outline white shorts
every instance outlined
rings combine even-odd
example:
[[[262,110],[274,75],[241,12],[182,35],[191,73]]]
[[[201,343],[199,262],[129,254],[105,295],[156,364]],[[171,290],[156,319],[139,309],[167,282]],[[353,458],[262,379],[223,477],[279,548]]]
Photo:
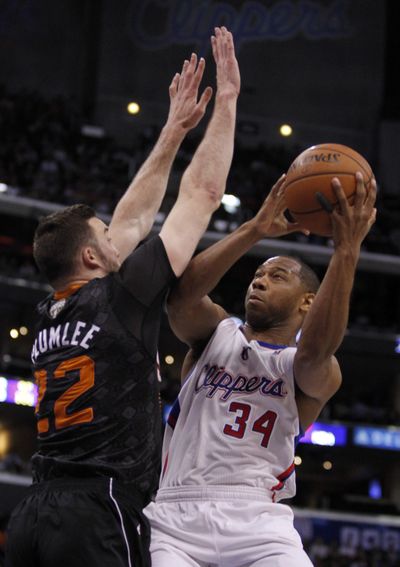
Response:
[[[155,502],[150,504],[145,510],[151,524],[151,551],[153,567],[313,567],[311,562],[303,549],[300,537],[293,524],[293,513],[289,506],[272,502],[267,499],[264,491],[256,488],[207,487],[203,488],[180,487],[175,489],[160,489]]]

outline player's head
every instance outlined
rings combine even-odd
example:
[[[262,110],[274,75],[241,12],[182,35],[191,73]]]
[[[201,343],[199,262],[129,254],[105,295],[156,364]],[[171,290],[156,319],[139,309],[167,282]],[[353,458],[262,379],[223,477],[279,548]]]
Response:
[[[83,264],[90,271],[100,268],[107,272],[115,271],[119,268],[118,253],[111,243],[108,234],[108,229],[104,222],[95,216],[95,212],[91,207],[79,204],[71,206],[51,214],[41,219],[35,232],[33,252],[35,260],[40,270],[53,286],[61,285],[70,278],[78,274]]]
[[[246,321],[255,329],[261,330],[284,326],[288,324],[295,328],[300,328],[303,320],[319,287],[319,280],[314,271],[299,258],[287,256],[278,256],[269,259],[258,267],[247,291],[245,303],[246,313]]]

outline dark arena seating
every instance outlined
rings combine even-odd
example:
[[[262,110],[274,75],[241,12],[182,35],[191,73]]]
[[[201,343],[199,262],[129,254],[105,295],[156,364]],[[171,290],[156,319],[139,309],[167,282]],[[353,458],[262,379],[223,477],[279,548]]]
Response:
[[[370,161],[378,182],[377,221],[363,244],[351,304],[348,328],[337,356],[342,368],[343,384],[296,448],[297,495],[289,502],[306,550],[316,567],[394,567],[400,565],[400,183],[399,162],[400,140],[397,73],[400,53],[393,3],[363,0],[363,15],[339,2],[316,0],[321,19],[336,9],[344,28],[331,28],[331,38],[324,27],[314,37],[305,17],[280,39],[271,27],[263,39],[250,30],[240,37],[239,62],[243,67],[234,157],[225,192],[237,198],[220,204],[198,248],[202,250],[254,216],[276,180],[300,151],[313,144],[330,141],[354,146]],[[30,485],[30,458],[36,447],[34,412],[37,392],[31,371],[30,354],[36,304],[51,290],[39,273],[32,257],[32,237],[40,215],[77,202],[90,205],[108,222],[116,203],[154,145],[168,110],[168,83],[182,58],[195,49],[204,49],[201,32],[193,29],[195,18],[188,17],[175,41],[159,23],[151,23],[146,11],[153,4],[169,4],[145,1],[135,20],[138,2],[125,0],[126,18],[101,2],[100,15],[89,0],[79,9],[76,3],[60,2],[60,16],[56,16],[50,0],[46,0],[47,14],[32,6],[22,14],[16,12],[12,1],[1,4],[10,51],[10,63],[0,54],[0,120],[0,510],[0,567],[9,513]],[[278,239],[263,239],[228,271],[211,296],[232,314],[244,316],[243,296],[251,274],[266,257],[279,254],[300,255],[322,278],[333,249],[331,238],[297,233]],[[175,338],[164,315],[159,348],[164,423],[179,390],[180,370],[187,348]],[[152,231],[157,234],[176,197],[181,176],[202,137],[202,125],[181,145],[164,199]],[[258,18],[274,6],[277,11],[281,2],[243,2],[229,2],[232,18],[240,18],[250,5],[258,5]],[[63,62],[63,72],[55,65],[70,37],[61,24],[66,14],[80,40]],[[126,113],[126,103],[136,96],[143,106],[137,118]],[[293,136],[286,138],[276,133],[284,121],[293,125]],[[27,28],[37,41],[31,54],[28,40],[16,41]],[[122,39],[103,24],[112,17],[114,30],[123,29]],[[59,22],[47,37],[43,31],[52,18]],[[307,2],[287,2],[303,13]],[[331,76],[317,65],[332,62]],[[74,64],[78,51],[84,53],[74,76]],[[210,12],[222,2],[201,3]],[[280,52],[266,62],[271,45]],[[148,71],[161,61],[159,77]],[[269,91],[291,91],[291,95],[278,94],[267,96]],[[120,53],[121,64],[113,62],[113,53]],[[214,78],[211,71],[204,79],[212,84]],[[9,70],[18,59],[18,73]],[[302,57],[310,60],[302,71]],[[372,72],[363,59],[370,57]],[[307,68],[318,67],[313,76]],[[54,55],[48,53],[54,43]]]

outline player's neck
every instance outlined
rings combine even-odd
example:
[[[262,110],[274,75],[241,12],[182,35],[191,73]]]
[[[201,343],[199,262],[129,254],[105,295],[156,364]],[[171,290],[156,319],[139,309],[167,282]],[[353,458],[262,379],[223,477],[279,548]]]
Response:
[[[245,336],[248,341],[255,340],[274,345],[296,346],[296,333],[290,329],[284,328],[262,329],[255,329],[247,322],[245,322],[242,328]]]
[[[81,272],[74,274],[69,277],[59,281],[54,286],[55,291],[59,292],[72,287],[81,286],[96,278],[106,277],[107,273],[103,269],[99,268],[95,270],[82,270]]]

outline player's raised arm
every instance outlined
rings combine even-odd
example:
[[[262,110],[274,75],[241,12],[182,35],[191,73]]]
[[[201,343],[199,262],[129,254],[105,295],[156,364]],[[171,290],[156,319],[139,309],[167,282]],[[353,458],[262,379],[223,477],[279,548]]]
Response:
[[[171,291],[168,301],[168,313],[170,323],[176,335],[185,342],[193,346],[198,342],[208,339],[220,321],[228,316],[225,310],[220,306],[212,302],[208,295],[237,260],[241,257],[255,244],[264,237],[277,237],[297,231],[308,232],[300,229],[297,223],[289,223],[284,214],[286,205],[284,197],[285,185],[285,175],[282,175],[273,187],[256,216],[242,225],[232,233],[203,251],[193,258],[180,279]]]
[[[120,254],[121,262],[125,259],[147,235],[151,228],[165,193],[172,164],[180,145],[188,131],[196,126],[204,115],[208,103],[212,95],[212,89],[207,87],[198,101],[198,94],[199,86],[204,72],[205,62],[203,58],[197,63],[197,56],[193,53],[189,61],[185,61],[181,73],[177,73],[174,77],[169,88],[170,102],[170,107],[167,121],[154,148],[135,176],[127,190],[118,203],[114,212],[110,226],[110,235]]]
[[[303,324],[301,336],[294,362],[294,371],[297,384],[302,392],[309,400],[314,400],[315,404],[305,403],[305,409],[302,418],[303,423],[311,423],[329,398],[336,392],[341,382],[341,373],[334,354],[341,344],[347,326],[350,300],[361,244],[375,220],[376,212],[374,205],[376,197],[376,184],[374,179],[371,188],[367,194],[362,176],[359,172],[356,176],[357,184],[354,206],[350,206],[338,179],[331,181],[340,206],[331,213],[333,230],[334,250],[327,271]]]
[[[182,178],[177,200],[162,228],[160,235],[163,241],[172,267],[176,275],[181,275],[193,254],[202,235],[207,227],[213,212],[219,207],[224,191],[233,153],[237,101],[240,89],[240,73],[235,55],[232,34],[225,28],[216,28],[212,41],[213,53],[216,64],[217,76],[217,88],[213,112],[205,134]]]

